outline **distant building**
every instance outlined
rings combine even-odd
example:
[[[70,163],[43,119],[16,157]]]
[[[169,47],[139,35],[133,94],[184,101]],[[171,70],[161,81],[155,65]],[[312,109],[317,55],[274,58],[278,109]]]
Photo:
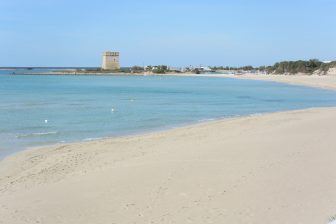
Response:
[[[171,67],[173,66],[167,68],[169,69],[167,70],[171,71],[182,72],[183,68],[179,67]]]
[[[114,52],[106,51],[108,52],[104,52],[103,55],[102,69],[105,70],[116,70],[120,69],[119,58],[119,52]]]

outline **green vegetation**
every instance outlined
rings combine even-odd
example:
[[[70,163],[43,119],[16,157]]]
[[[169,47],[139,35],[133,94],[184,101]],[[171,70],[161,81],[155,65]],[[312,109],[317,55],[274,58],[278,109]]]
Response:
[[[164,74],[169,71],[168,66],[164,65],[160,65],[155,67],[154,67],[153,71],[152,69],[153,73],[161,74]]]
[[[213,66],[215,67],[210,67],[211,69],[216,70],[238,70],[241,68],[237,67],[223,66]]]
[[[332,68],[336,67],[336,61],[333,61],[329,63],[325,63],[320,61],[316,59],[312,59],[307,61],[302,60],[294,61],[284,61],[276,63],[272,66],[265,66],[255,67],[251,66],[235,67],[227,67],[229,66],[223,67],[224,66],[216,67],[212,67],[213,70],[240,71],[243,72],[245,71],[248,72],[261,72],[269,74],[296,74],[300,73],[305,74],[314,74],[312,73],[316,72],[319,74],[323,74],[327,73],[330,68]]]
[[[320,69],[323,73],[325,73],[331,68],[336,68],[336,61],[333,61],[329,63],[325,63],[321,64]]]
[[[298,60],[300,61],[285,61],[277,63],[273,66],[267,67],[267,71],[268,73],[281,74],[287,74],[306,73],[311,74],[315,71],[319,69],[323,63],[323,62],[320,61],[316,59],[312,59],[308,61]]]
[[[249,66],[238,67],[222,66],[209,67],[213,70],[225,70],[230,71],[228,70],[235,71],[241,70],[244,71],[250,71],[255,69],[257,69],[252,66],[248,65]]]
[[[144,72],[144,68],[140,66],[135,66],[131,67],[130,71],[133,73],[140,73]]]
[[[276,65],[266,67],[266,71],[267,73],[278,74],[295,74],[299,73],[308,74],[312,74],[315,72],[320,73],[318,74],[323,74],[327,73],[330,68],[336,67],[336,61],[333,61],[329,63],[325,63],[320,61],[316,59],[312,59],[308,61],[298,60],[300,61],[285,61],[274,64]]]

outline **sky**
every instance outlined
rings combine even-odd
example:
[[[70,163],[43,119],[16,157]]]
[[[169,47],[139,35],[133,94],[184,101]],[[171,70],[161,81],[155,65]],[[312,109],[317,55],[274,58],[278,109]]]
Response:
[[[39,0],[0,0],[0,66],[74,66],[93,67],[101,65],[101,56],[103,51],[111,50],[120,51],[121,66],[166,64],[172,66],[205,65],[225,65],[234,66],[251,65],[256,66],[273,64],[278,61],[316,58],[322,60],[336,60],[336,0],[172,0]]]

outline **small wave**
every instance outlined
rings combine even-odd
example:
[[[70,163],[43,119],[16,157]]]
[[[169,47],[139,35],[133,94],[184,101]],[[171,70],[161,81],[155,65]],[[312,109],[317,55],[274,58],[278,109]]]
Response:
[[[201,119],[197,121],[199,122],[203,122],[201,123],[205,122],[208,122],[218,120],[215,118],[209,118],[205,119]]]
[[[103,138],[86,138],[82,140],[85,141],[90,141],[99,140]]]
[[[22,134],[16,136],[16,138],[26,138],[40,136],[54,135],[59,133],[57,131],[53,131],[51,132],[40,132],[36,133]]]

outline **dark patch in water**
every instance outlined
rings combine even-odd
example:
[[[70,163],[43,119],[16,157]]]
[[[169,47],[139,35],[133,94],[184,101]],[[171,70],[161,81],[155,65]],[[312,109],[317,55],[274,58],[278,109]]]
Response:
[[[253,97],[249,96],[239,96],[236,98],[241,99],[253,99]]]

